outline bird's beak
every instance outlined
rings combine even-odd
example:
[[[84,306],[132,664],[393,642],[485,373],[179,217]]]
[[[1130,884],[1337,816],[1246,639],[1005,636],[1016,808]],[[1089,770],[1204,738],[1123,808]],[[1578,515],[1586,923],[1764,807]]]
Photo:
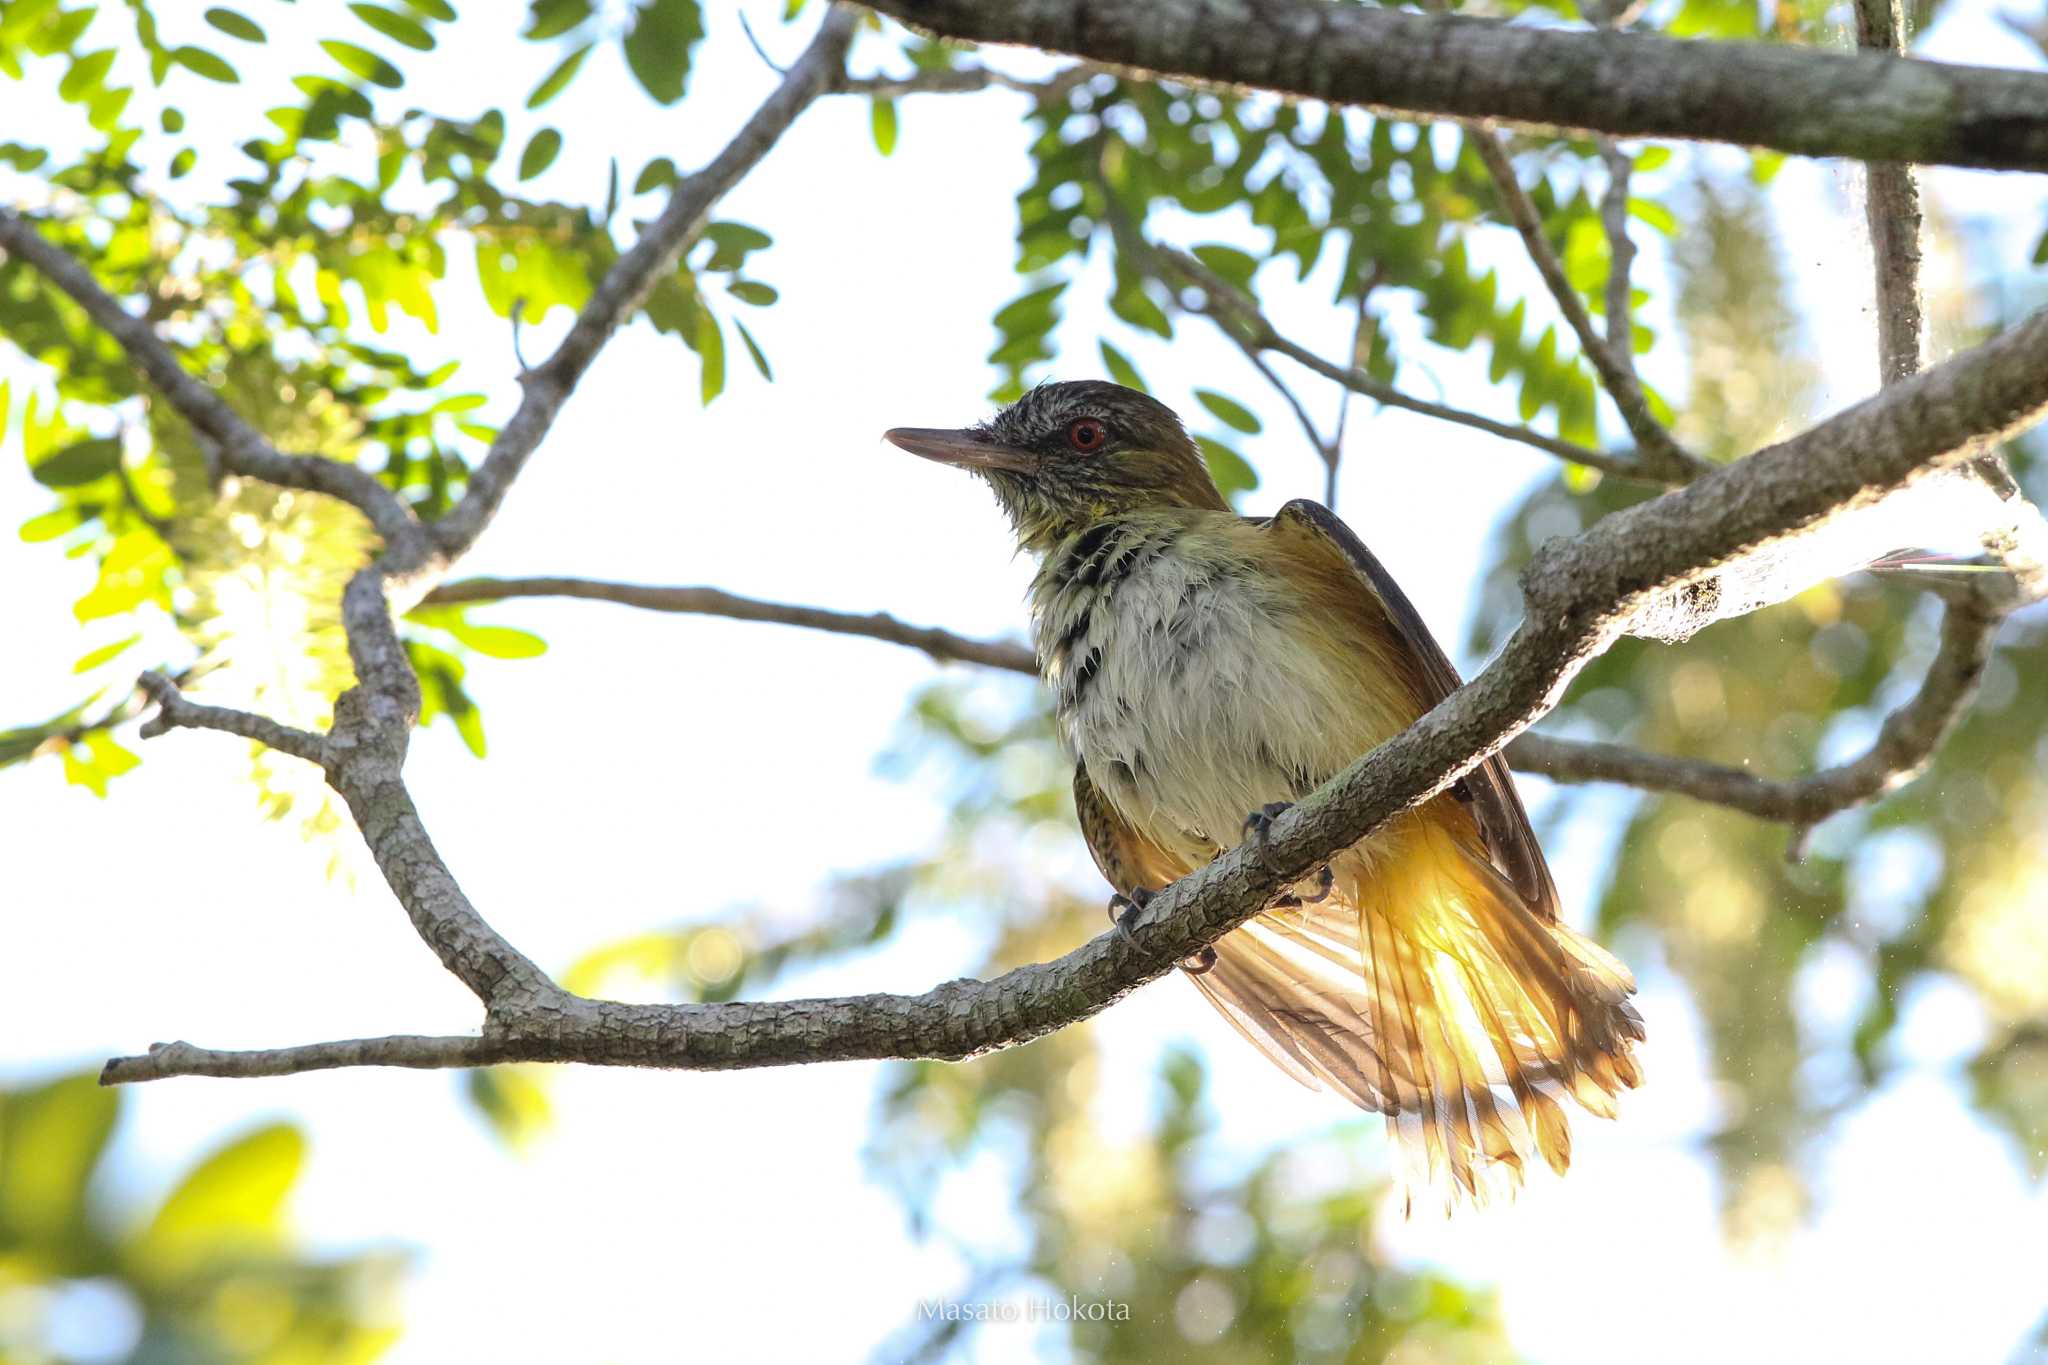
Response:
[[[1039,468],[1040,459],[1032,452],[995,443],[972,429],[895,428],[884,433],[884,439],[900,448],[924,458],[972,470],[1002,470],[1027,473]]]

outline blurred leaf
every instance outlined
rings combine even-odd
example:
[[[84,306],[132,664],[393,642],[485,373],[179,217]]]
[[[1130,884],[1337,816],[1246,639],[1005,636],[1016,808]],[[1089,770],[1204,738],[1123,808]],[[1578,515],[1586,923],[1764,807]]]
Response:
[[[222,7],[208,8],[204,15],[206,22],[223,33],[246,42],[259,44],[266,41],[264,30],[255,22],[239,12]]]
[[[1220,420],[1235,430],[1248,434],[1257,434],[1262,428],[1256,416],[1237,402],[1211,390],[1197,389],[1195,395],[1205,408]]]
[[[543,173],[555,160],[561,149],[563,141],[562,135],[552,127],[539,129],[528,142],[520,158],[518,174],[521,180],[529,180]]]
[[[374,85],[394,90],[403,86],[403,75],[390,62],[373,52],[354,44],[338,40],[323,40],[320,45],[344,70]]]
[[[117,437],[90,439],[76,443],[54,453],[32,467],[31,474],[39,483],[52,488],[70,488],[89,483],[112,473],[118,468],[122,454],[121,442]]]
[[[682,97],[689,70],[693,47],[704,34],[697,0],[641,0],[635,7],[632,24],[624,39],[624,50],[629,68],[648,94],[661,104],[673,104]]]
[[[284,1239],[284,1201],[300,1173],[306,1154],[306,1139],[291,1125],[273,1123],[225,1144],[195,1167],[169,1195],[136,1245],[138,1254],[160,1274],[176,1272],[200,1263],[215,1262],[275,1250]]]
[[[117,1110],[117,1097],[90,1076],[72,1076],[0,1096],[0,1245],[39,1240],[68,1240],[82,1235],[87,1223],[87,1183],[111,1133]]]
[[[899,116],[894,100],[877,97],[871,101],[871,128],[873,140],[878,151],[884,157],[890,156],[896,148],[899,131]]]
[[[227,84],[238,83],[239,77],[234,67],[217,55],[204,49],[192,46],[184,46],[174,50],[171,55],[181,65],[198,75],[212,81]]]
[[[539,109],[560,94],[575,77],[594,44],[584,43],[573,49],[535,88],[526,100],[526,108]],[[635,186],[636,193],[646,189],[647,173],[643,171],[641,182]]]
[[[434,37],[417,20],[393,10],[369,3],[351,3],[348,8],[365,24],[383,36],[415,51],[429,51],[435,47]]]

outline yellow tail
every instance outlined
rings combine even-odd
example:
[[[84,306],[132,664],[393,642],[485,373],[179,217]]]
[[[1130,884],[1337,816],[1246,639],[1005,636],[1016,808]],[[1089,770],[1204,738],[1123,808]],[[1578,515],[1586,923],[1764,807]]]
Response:
[[[1614,1117],[1616,1096],[1641,1080],[1632,1048],[1645,1037],[1640,1016],[1628,1000],[1636,987],[1626,967],[1588,939],[1530,909],[1457,822],[1442,820],[1437,806],[1410,816],[1333,861],[1331,894],[1318,903],[1266,913],[1219,941],[1217,965],[1195,983],[1242,1033],[1299,1081],[1332,1088],[1361,1106],[1385,1114],[1411,1188],[1426,1184],[1480,1203],[1515,1189],[1532,1155],[1562,1174],[1572,1151],[1561,1100],[1568,1096],[1596,1115]]]

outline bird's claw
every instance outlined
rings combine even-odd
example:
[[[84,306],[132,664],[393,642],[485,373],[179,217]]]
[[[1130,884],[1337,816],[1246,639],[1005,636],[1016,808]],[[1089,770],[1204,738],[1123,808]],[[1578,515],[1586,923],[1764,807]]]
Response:
[[[1242,828],[1245,835],[1263,840],[1268,837],[1272,823],[1293,806],[1291,802],[1272,802],[1258,808],[1245,817]]]
[[[1106,910],[1118,935],[1128,944],[1135,948],[1137,944],[1129,925],[1130,918],[1142,912],[1157,893],[1139,886],[1127,894],[1114,894],[1107,903]],[[1213,947],[1205,946],[1197,953],[1185,959],[1179,964],[1181,969],[1190,975],[1203,975],[1215,966],[1217,958]]]
[[[1291,893],[1275,900],[1272,904],[1274,908],[1298,908],[1307,904],[1319,904],[1328,899],[1332,892],[1334,884],[1334,876],[1329,866],[1326,864],[1317,869],[1318,890],[1313,896],[1305,896]]]
[[[1273,822],[1291,808],[1292,802],[1273,802],[1261,807],[1246,816],[1243,826],[1246,835],[1264,841],[1269,835]],[[1318,904],[1329,898],[1332,891],[1334,879],[1330,867],[1326,864],[1317,870],[1318,890],[1314,896],[1303,896],[1291,893],[1272,901],[1272,908],[1298,908],[1306,904]]]
[[[1127,895],[1120,893],[1112,895],[1107,904],[1106,910],[1118,935],[1129,945],[1136,947],[1137,943],[1129,927],[1129,919],[1139,913],[1149,904],[1155,893],[1145,888],[1136,887]]]

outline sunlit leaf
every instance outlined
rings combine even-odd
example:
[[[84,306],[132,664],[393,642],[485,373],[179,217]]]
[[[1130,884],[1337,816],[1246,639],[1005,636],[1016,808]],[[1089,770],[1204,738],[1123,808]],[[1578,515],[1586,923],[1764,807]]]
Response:
[[[540,108],[558,95],[575,77],[594,44],[584,43],[573,50],[539,83],[527,98],[526,107],[530,109]]]
[[[298,1130],[287,1124],[273,1124],[233,1140],[202,1160],[171,1192],[136,1245],[139,1256],[165,1272],[272,1249],[284,1238],[283,1205],[303,1166],[307,1142]]]
[[[338,40],[323,40],[320,45],[344,70],[374,85],[394,90],[403,86],[403,75],[390,62],[373,52],[354,44]]]
[[[350,3],[349,8],[363,23],[385,37],[417,51],[427,51],[434,48],[435,40],[429,31],[415,19],[392,10],[368,3]]]
[[[899,119],[896,104],[892,99],[876,98],[871,101],[871,131],[874,143],[880,154],[885,157],[892,154],[897,144],[899,129]]]

